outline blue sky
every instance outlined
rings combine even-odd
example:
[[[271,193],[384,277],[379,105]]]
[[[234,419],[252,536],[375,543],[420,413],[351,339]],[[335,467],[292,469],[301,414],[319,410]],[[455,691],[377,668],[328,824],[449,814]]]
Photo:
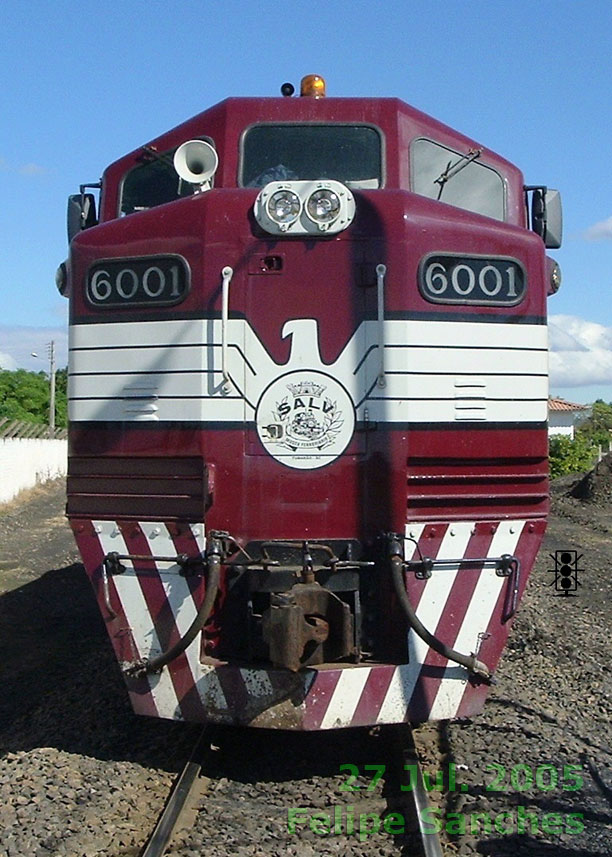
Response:
[[[55,268],[66,256],[65,201],[81,182],[97,181],[106,164],[229,95],[277,95],[284,80],[297,84],[305,73],[325,75],[330,96],[397,96],[501,153],[521,168],[528,184],[542,183],[561,189],[564,207],[564,246],[553,254],[564,272],[562,289],[551,301],[551,392],[575,401],[612,400],[612,244],[611,153],[612,115],[612,2],[605,0],[485,0],[478,4],[453,0],[366,2],[359,0],[244,2],[240,0],[155,0],[22,2],[4,0],[0,21],[0,199],[0,367],[46,368],[30,351],[45,355],[45,343],[56,340],[59,366],[67,362],[67,302],[57,294],[54,283]]]

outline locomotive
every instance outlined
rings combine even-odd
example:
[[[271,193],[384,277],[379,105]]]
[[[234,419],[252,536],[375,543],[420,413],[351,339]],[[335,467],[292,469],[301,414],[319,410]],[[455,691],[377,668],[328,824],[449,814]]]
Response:
[[[327,98],[323,78],[309,74],[297,94],[285,83],[279,97],[229,98],[110,164],[99,183],[83,186],[68,202],[69,259],[58,268],[57,287],[70,299],[68,516],[136,712],[165,719],[311,730],[472,716],[481,710],[545,529],[548,508],[546,299],[559,285],[560,271],[545,250],[561,246],[560,194],[544,186],[526,186],[520,170],[492,151],[396,98]]]

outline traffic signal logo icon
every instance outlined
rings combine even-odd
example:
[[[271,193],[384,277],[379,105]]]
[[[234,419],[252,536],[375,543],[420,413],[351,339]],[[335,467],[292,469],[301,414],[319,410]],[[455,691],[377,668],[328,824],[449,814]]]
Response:
[[[582,585],[579,581],[578,575],[581,570],[579,567],[579,561],[583,558],[576,551],[568,550],[560,550],[549,556],[554,560],[555,568],[548,570],[555,575],[554,584],[556,595],[567,597],[571,597],[576,595],[578,587]]]

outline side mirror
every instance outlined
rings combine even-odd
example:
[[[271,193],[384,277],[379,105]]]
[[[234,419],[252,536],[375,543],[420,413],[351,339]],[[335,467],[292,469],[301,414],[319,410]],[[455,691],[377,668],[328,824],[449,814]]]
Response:
[[[94,194],[89,193],[81,193],[68,196],[67,219],[68,243],[81,231],[97,224],[96,206]]]
[[[526,191],[533,191],[531,210],[531,228],[543,239],[546,249],[558,249],[562,242],[562,209],[560,191],[537,186],[535,187],[525,187]]]

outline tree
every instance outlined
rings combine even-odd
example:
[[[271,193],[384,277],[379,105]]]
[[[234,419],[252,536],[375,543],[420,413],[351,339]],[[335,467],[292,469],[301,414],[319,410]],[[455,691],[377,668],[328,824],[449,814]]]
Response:
[[[48,376],[43,372],[30,372],[22,369],[12,371],[6,370],[0,370],[0,417],[43,424],[47,424],[49,420],[49,405],[50,393]],[[67,370],[60,370],[56,376],[56,426],[61,427],[66,426],[67,397],[66,392],[66,378]]]
[[[597,451],[596,447],[587,437],[576,434],[574,439],[566,435],[554,435],[549,438],[549,456],[550,474],[552,478],[571,473],[582,472],[588,470],[593,466]]]
[[[56,427],[65,427],[67,424],[67,384],[68,372],[67,367],[62,369],[58,369],[56,373]]]
[[[576,433],[588,440],[591,444],[602,445],[607,450],[609,442],[612,440],[612,404],[606,404],[603,400],[599,399],[593,403],[591,415],[580,424],[577,428]]]

